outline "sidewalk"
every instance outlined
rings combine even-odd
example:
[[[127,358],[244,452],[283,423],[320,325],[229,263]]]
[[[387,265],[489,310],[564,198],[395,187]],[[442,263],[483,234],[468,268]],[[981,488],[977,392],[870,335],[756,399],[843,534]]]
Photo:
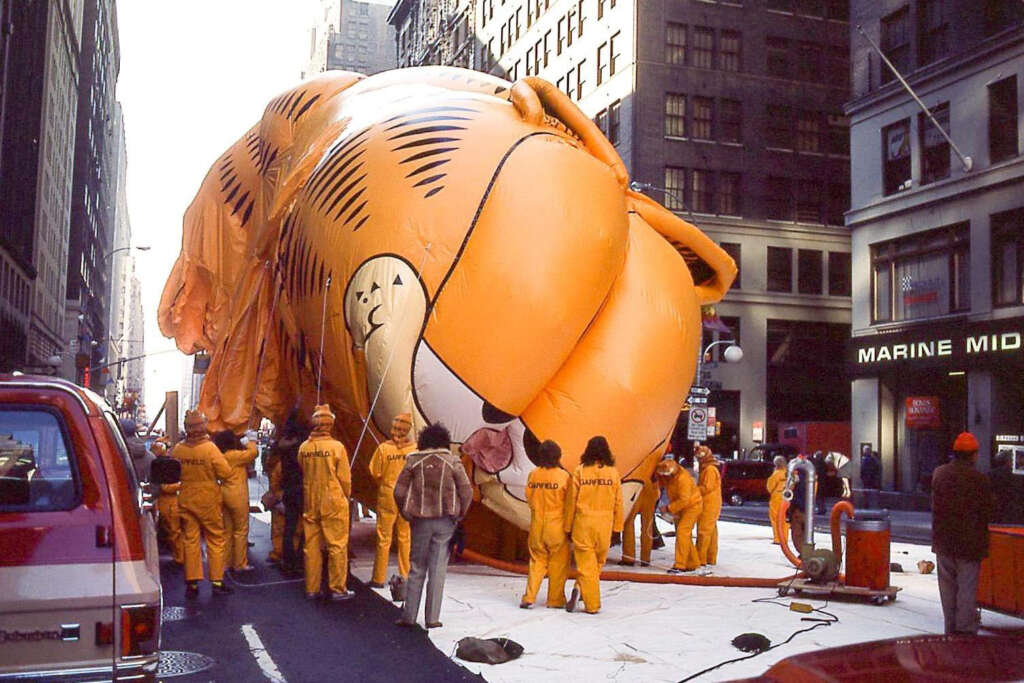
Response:
[[[531,610],[518,609],[526,578],[475,564],[457,563],[449,567],[441,616],[444,626],[427,633],[437,649],[449,656],[463,636],[510,637],[526,649],[518,660],[495,666],[459,662],[490,681],[564,681],[568,675],[581,680],[676,681],[722,661],[743,655],[729,642],[740,633],[759,632],[776,644],[809,624],[800,620],[804,615],[785,609],[793,598],[778,599],[776,590],[768,589],[602,582],[602,610],[597,616],[545,608],[541,601]],[[901,563],[908,573],[892,574],[892,584],[903,587],[894,603],[878,606],[855,600],[796,600],[823,607],[839,618],[839,623],[796,636],[790,643],[756,657],[712,671],[698,680],[716,681],[758,675],[778,661],[793,654],[859,642],[942,631],[943,623],[935,573],[923,576],[915,571],[918,559],[935,559],[927,545],[892,543],[891,561]],[[784,577],[794,571],[771,541],[767,527],[721,521],[719,561],[715,576]],[[368,582],[372,564],[373,520],[353,524],[353,576]],[[674,538],[666,538],[667,546],[652,555],[654,567],[632,571],[659,575],[672,563]],[[1024,621],[983,611],[982,626],[1024,629]],[[616,569],[621,548],[612,548],[606,568]],[[375,591],[384,599],[391,597],[387,588]],[[669,531],[669,525],[659,521],[659,529]]]
[[[890,519],[892,540],[928,545],[931,543],[931,513],[902,510],[887,510]],[[768,503],[759,501],[743,503],[742,507],[723,505],[720,518],[724,520],[769,526]],[[815,515],[815,532],[829,533],[829,521],[828,514]]]

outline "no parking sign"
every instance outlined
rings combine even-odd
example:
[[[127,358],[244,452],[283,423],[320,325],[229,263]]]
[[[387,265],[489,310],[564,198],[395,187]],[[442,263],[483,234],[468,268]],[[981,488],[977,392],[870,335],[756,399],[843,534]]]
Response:
[[[703,406],[693,406],[689,412],[688,423],[688,439],[702,441],[707,438],[707,408]]]

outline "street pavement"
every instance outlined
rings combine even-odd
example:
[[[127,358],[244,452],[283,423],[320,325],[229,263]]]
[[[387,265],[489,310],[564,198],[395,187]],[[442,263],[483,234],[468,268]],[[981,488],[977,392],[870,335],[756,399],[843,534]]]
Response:
[[[899,510],[887,510],[890,522],[892,540],[927,545],[931,544],[931,513]],[[747,501],[741,506],[723,505],[720,517],[723,520],[770,526],[767,502]],[[829,534],[829,514],[815,514],[815,532]]]
[[[348,578],[356,597],[343,603],[306,601],[302,583],[288,579],[264,561],[270,549],[269,525],[251,516],[250,538],[256,545],[250,549],[250,560],[257,570],[229,580],[236,593],[226,596],[211,596],[208,582],[204,582],[198,600],[185,600],[183,573],[164,556],[161,563],[165,613],[168,607],[188,607],[186,619],[164,622],[162,650],[202,654],[215,660],[212,668],[188,676],[160,676],[160,681],[272,681],[276,683],[310,681],[481,681],[435,648],[423,630],[407,630],[394,625],[400,610],[353,577]],[[373,532],[373,525],[364,524],[353,527],[363,535]]]

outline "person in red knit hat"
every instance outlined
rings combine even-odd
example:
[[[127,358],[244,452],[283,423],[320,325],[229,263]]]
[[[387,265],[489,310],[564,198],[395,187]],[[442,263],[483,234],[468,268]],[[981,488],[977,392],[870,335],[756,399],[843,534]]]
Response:
[[[979,626],[976,599],[978,580],[981,561],[988,555],[988,527],[991,511],[991,497],[988,479],[975,468],[979,446],[976,438],[970,432],[962,432],[955,440],[953,446],[954,460],[935,469],[932,476],[932,521],[933,549],[937,557],[939,589],[946,633],[976,633]]]

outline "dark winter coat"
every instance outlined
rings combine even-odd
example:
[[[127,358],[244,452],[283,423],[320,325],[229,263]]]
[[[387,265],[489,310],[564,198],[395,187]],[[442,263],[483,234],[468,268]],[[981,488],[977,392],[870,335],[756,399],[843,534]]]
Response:
[[[991,516],[991,494],[988,478],[967,461],[956,459],[935,469],[932,476],[932,533],[933,541],[932,550],[936,553],[964,559],[980,561],[988,556],[988,526]]]

